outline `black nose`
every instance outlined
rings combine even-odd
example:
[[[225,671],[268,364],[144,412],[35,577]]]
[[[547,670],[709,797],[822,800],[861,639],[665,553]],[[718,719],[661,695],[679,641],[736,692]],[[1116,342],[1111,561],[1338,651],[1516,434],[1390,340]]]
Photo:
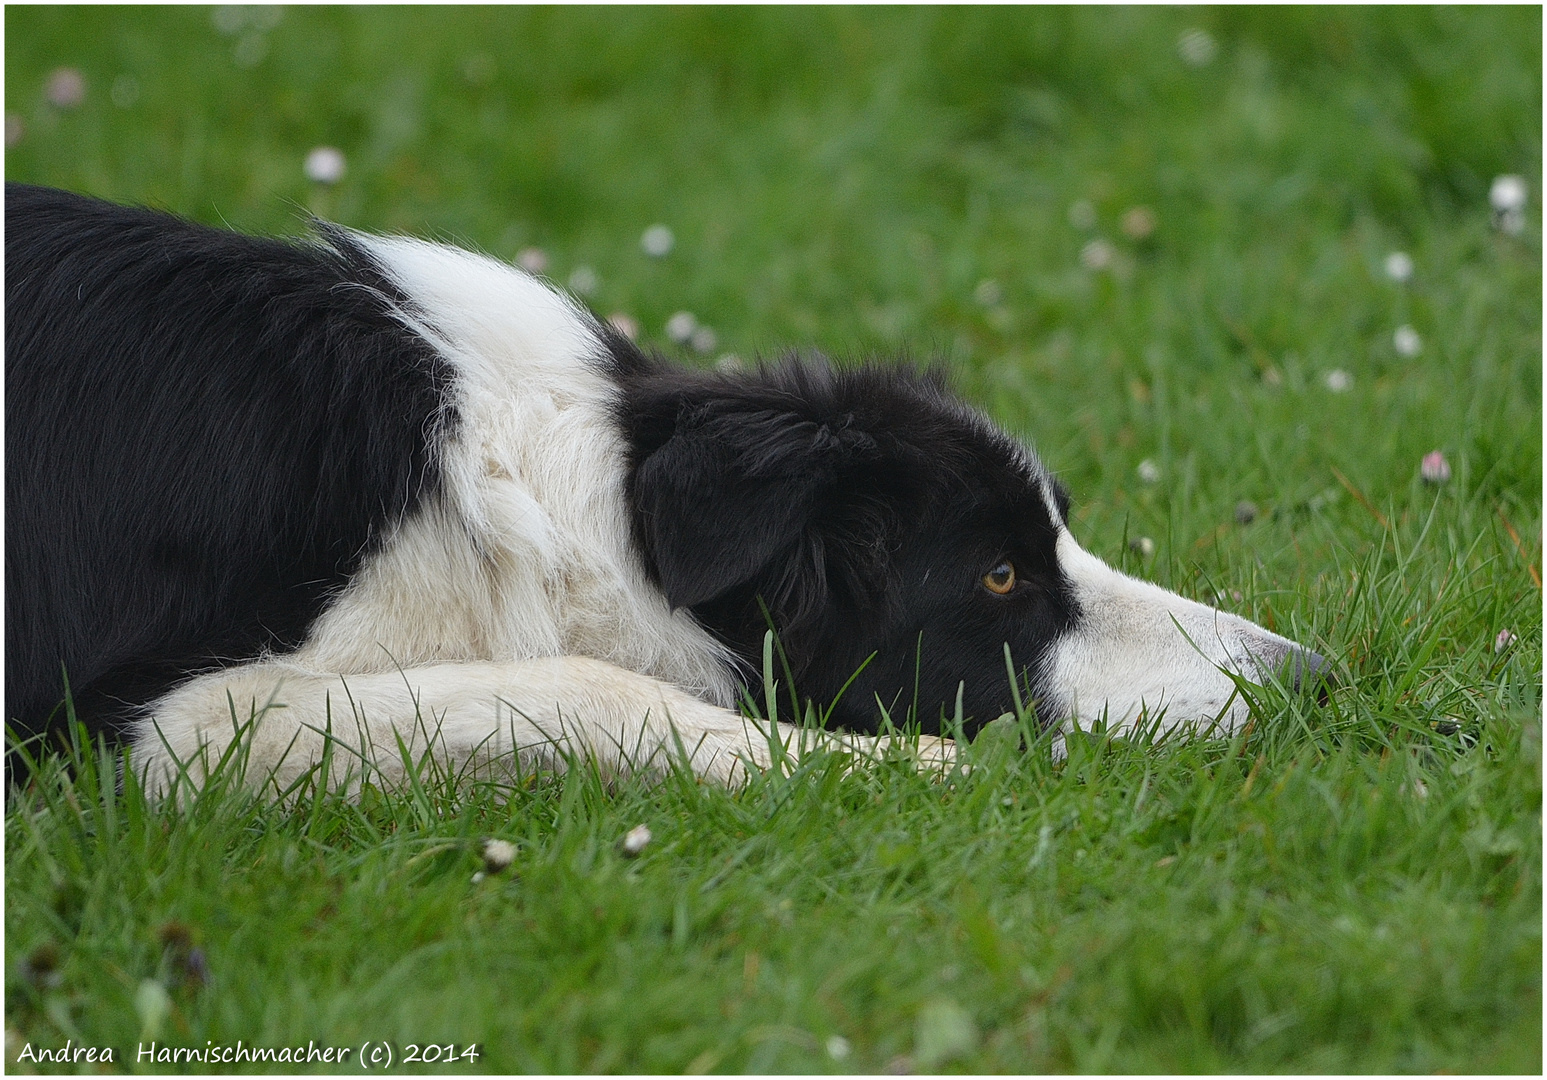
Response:
[[[1291,653],[1290,662],[1291,684],[1296,691],[1315,690],[1318,705],[1326,704],[1329,689],[1334,680],[1331,662],[1325,657],[1311,650],[1297,649]]]

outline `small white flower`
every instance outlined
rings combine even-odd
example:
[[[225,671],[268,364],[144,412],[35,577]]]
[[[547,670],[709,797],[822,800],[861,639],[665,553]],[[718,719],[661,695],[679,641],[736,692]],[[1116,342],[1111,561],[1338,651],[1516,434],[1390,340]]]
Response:
[[[1126,211],[1121,220],[1121,226],[1125,234],[1135,241],[1145,240],[1154,233],[1157,222],[1154,212],[1145,206],[1135,206]]]
[[[1387,256],[1384,263],[1385,272],[1390,279],[1399,283],[1405,283],[1411,279],[1414,269],[1414,265],[1410,256],[1406,252],[1394,251]]]
[[[1351,388],[1353,380],[1352,375],[1344,369],[1332,369],[1325,374],[1324,381],[1328,390],[1335,393],[1345,392]]]
[[[691,333],[689,341],[694,351],[700,354],[707,354],[713,351],[718,343],[717,335],[712,328],[705,326],[700,326]]]
[[[516,257],[517,264],[523,269],[532,274],[542,274],[548,269],[549,261],[546,252],[537,247],[526,247],[519,251]]]
[[[974,291],[974,297],[977,303],[985,307],[991,307],[1000,303],[1003,298],[1003,290],[999,283],[992,279],[985,279],[979,283]]]
[[[1080,260],[1083,266],[1092,271],[1099,271],[1107,268],[1111,265],[1115,253],[1111,244],[1104,239],[1096,238],[1085,244],[1080,253]]]
[[[835,1060],[842,1060],[848,1057],[852,1049],[849,1041],[841,1035],[834,1034],[827,1039],[825,1046],[828,1056]]]
[[[1528,189],[1525,179],[1517,175],[1506,174],[1496,177],[1490,188],[1490,201],[1493,211],[1493,222],[1497,228],[1509,235],[1519,235],[1526,225],[1524,212],[1528,196]]]
[[[1259,510],[1254,502],[1247,500],[1243,500],[1237,503],[1234,512],[1234,517],[1237,523],[1244,525],[1251,524],[1258,516]]]
[[[1161,479],[1162,473],[1160,466],[1152,459],[1145,458],[1139,463],[1136,470],[1139,478],[1145,484],[1156,484]]]
[[[70,67],[61,67],[53,71],[48,77],[45,88],[45,95],[50,104],[62,109],[74,108],[84,101],[86,94],[86,82],[83,75],[78,69]]]
[[[571,291],[581,296],[588,296],[594,293],[600,284],[599,277],[594,269],[588,265],[580,265],[573,270],[568,279],[568,285]]]
[[[1178,38],[1178,52],[1183,62],[1192,67],[1202,67],[1208,65],[1217,55],[1217,45],[1214,39],[1207,31],[1194,27],[1183,32]]]
[[[621,312],[615,312],[607,317],[607,321],[615,330],[629,340],[634,341],[638,340],[639,330],[638,321],[628,314]]]
[[[652,258],[660,258],[666,256],[674,247],[675,239],[672,230],[664,224],[654,224],[645,230],[641,237],[640,243],[643,251]]]
[[[1080,199],[1071,204],[1068,211],[1068,219],[1071,225],[1077,229],[1086,230],[1094,227],[1096,223],[1096,212],[1092,203],[1086,199]]]
[[[1398,355],[1405,358],[1411,358],[1417,356],[1422,350],[1422,338],[1412,326],[1404,324],[1396,329],[1393,334],[1393,346]]]
[[[1526,181],[1521,176],[1510,174],[1497,176],[1492,182],[1489,195],[1491,205],[1494,210],[1500,213],[1523,210],[1526,204],[1528,192]]]
[[[698,326],[696,318],[690,311],[678,311],[669,318],[665,326],[665,331],[670,340],[678,344],[686,344],[691,338]]]
[[[642,824],[633,828],[624,836],[619,845],[619,852],[629,858],[637,857],[653,838],[651,831],[647,825]]]
[[[505,839],[491,838],[485,841],[482,848],[482,854],[485,870],[490,874],[497,874],[508,868],[514,861],[516,854],[515,845]]]
[[[346,160],[344,154],[336,148],[329,146],[319,146],[309,152],[304,160],[303,171],[308,179],[318,183],[331,185],[340,181],[346,173]]]
[[[1495,653],[1501,653],[1508,649],[1516,640],[1516,636],[1510,629],[1506,628],[1501,630],[1496,637],[1494,644],[1494,649]]]
[[[1129,544],[1130,549],[1146,560],[1154,556],[1156,548],[1155,543],[1152,538],[1145,536],[1140,536],[1132,539]]]
[[[732,374],[745,371],[748,367],[739,356],[733,353],[726,353],[717,358],[714,365],[717,370],[723,373]]]

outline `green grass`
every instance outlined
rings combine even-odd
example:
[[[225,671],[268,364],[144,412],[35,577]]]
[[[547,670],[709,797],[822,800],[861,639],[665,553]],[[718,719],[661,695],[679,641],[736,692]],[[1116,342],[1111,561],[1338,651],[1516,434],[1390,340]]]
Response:
[[[131,1054],[161,985],[174,1007],[154,1028],[163,1043],[478,1042],[473,1070],[754,1070],[1529,1071],[1541,1069],[1541,839],[1541,15],[1539,9],[1161,10],[296,9],[256,37],[222,36],[202,9],[8,8],[5,108],[25,129],[6,157],[6,176],[155,204],[250,231],[299,233],[307,209],[357,227],[437,235],[505,256],[540,245],[559,281],[583,264],[599,272],[596,308],[632,314],[659,345],[670,313],[689,309],[745,358],[801,343],[841,357],[944,356],[966,395],[1032,442],[1076,492],[1075,533],[1109,561],[1288,633],[1336,658],[1341,684],[1321,711],[1266,694],[1251,729],[1234,740],[1172,745],[1078,738],[1060,765],[997,727],[967,751],[973,770],[935,781],[897,762],[860,766],[822,757],[729,794],[684,781],[603,783],[585,768],[504,791],[436,787],[352,804],[320,793],[283,808],[220,787],[181,812],[96,782],[112,765],[86,750],[72,779],[53,763],[6,805],[6,1053],[72,1038]],[[1490,226],[1487,185],[1506,171],[1532,178],[1525,232],[1512,237]],[[300,160],[319,143],[344,149],[350,173],[333,189],[307,184]],[[86,101],[61,111],[42,97],[47,73],[64,64],[86,75]],[[493,835],[518,844],[512,869],[474,883],[479,841]],[[1218,56],[1195,69],[1178,58],[1178,34],[1194,25],[1212,33]],[[671,256],[647,259],[638,238],[655,221],[676,231]],[[1417,463],[1440,448],[1455,471],[1447,485],[1422,484]],[[1150,207],[1158,227],[1141,242],[1119,224],[1131,206]],[[656,836],[636,861],[615,844],[640,822]],[[1412,254],[1413,280],[1393,283],[1381,267],[1394,249]],[[1398,356],[1391,335],[1406,323],[1422,336],[1417,357]],[[1106,270],[1081,263],[1096,238],[1111,244]],[[189,977],[189,945],[204,955],[208,977]],[[1089,201],[1093,226],[1070,223],[1075,201]],[[1134,472],[1146,457],[1162,468],[1153,486]],[[1262,510],[1250,525],[1233,520],[1242,499]]]

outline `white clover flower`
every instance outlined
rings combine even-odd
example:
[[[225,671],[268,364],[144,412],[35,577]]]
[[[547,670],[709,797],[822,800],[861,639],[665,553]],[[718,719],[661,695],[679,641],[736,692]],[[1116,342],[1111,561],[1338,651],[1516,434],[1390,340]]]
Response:
[[[71,67],[60,67],[49,74],[45,87],[45,96],[50,104],[61,109],[70,109],[79,105],[84,101],[86,94],[86,82],[84,76],[78,69]]]
[[[631,341],[637,341],[639,334],[639,326],[638,321],[628,314],[621,312],[615,312],[607,317],[607,322],[619,333]]]
[[[825,1047],[828,1056],[836,1061],[840,1061],[848,1057],[852,1048],[850,1042],[841,1035],[834,1034],[826,1040]]]
[[[303,165],[303,172],[308,179],[318,183],[331,185],[340,181],[344,176],[347,168],[344,154],[333,146],[319,146],[308,152]]]
[[[718,343],[718,336],[712,328],[705,326],[699,326],[690,334],[689,342],[694,350],[700,354],[707,354],[714,351]]]
[[[1516,636],[1510,629],[1506,628],[1500,630],[1495,639],[1494,646],[1494,650],[1495,654],[1505,652],[1516,640]]]
[[[485,840],[482,849],[485,870],[490,874],[497,874],[508,868],[514,861],[516,854],[516,846],[510,842],[502,839],[492,838]]]
[[[1392,280],[1399,283],[1405,283],[1411,279],[1414,269],[1414,265],[1410,256],[1406,252],[1396,251],[1389,254],[1386,258],[1384,264],[1385,273]]]
[[[1135,241],[1143,241],[1154,233],[1157,223],[1156,214],[1146,206],[1135,206],[1124,212],[1121,221],[1121,226],[1125,234]]]
[[[645,230],[641,237],[640,243],[643,251],[652,258],[661,258],[670,253],[674,246],[675,238],[671,229],[663,224],[654,224]]]
[[[689,311],[678,311],[671,316],[665,325],[665,331],[669,339],[678,344],[687,344],[698,327],[696,317]]]
[[[594,293],[600,284],[599,276],[593,268],[588,265],[580,265],[573,270],[568,279],[568,285],[571,291],[581,296],[588,296]]]
[[[997,281],[992,279],[985,279],[978,284],[974,291],[974,297],[977,303],[985,307],[991,307],[1000,303],[1003,298],[1003,289]]]
[[[1518,235],[1524,230],[1525,224],[1524,212],[1528,196],[1527,182],[1518,175],[1507,174],[1496,177],[1490,188],[1490,201],[1493,211],[1493,222],[1497,228],[1509,235]]]
[[[1526,204],[1528,192],[1526,181],[1519,175],[1506,174],[1496,177],[1491,184],[1489,198],[1493,209],[1501,213],[1513,210],[1523,210]]]
[[[1085,244],[1080,253],[1081,264],[1091,271],[1099,271],[1107,268],[1112,264],[1115,252],[1110,242],[1100,238],[1096,238]]]
[[[622,855],[630,858],[637,857],[650,842],[653,838],[651,831],[647,825],[641,824],[630,830],[622,839],[619,844],[619,850]]]
[[[1138,536],[1129,541],[1129,548],[1146,560],[1153,557],[1156,547],[1154,540],[1147,536]]]
[[[1405,358],[1411,358],[1416,356],[1422,351],[1422,338],[1412,326],[1404,324],[1396,329],[1393,334],[1393,346],[1398,355]]]
[[[1178,40],[1178,52],[1183,62],[1189,66],[1197,68],[1205,66],[1212,62],[1218,51],[1215,39],[1205,30],[1198,28],[1192,28],[1182,32]]]
[[[1152,459],[1146,458],[1139,463],[1136,470],[1139,479],[1146,484],[1155,484],[1161,479],[1162,473],[1160,466]]]
[[[519,251],[516,257],[517,264],[523,269],[532,274],[542,274],[547,270],[549,263],[549,257],[543,249],[536,247],[527,247]]]
[[[1335,393],[1345,392],[1351,388],[1353,380],[1352,375],[1344,369],[1334,369],[1327,372],[1324,378],[1327,389]]]

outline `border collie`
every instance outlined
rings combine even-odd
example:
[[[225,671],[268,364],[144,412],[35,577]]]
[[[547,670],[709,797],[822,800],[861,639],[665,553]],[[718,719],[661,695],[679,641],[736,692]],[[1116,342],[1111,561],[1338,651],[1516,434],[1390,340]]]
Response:
[[[938,375],[888,367],[835,368],[816,358],[731,375],[685,369],[646,353],[547,282],[483,255],[410,238],[370,236],[319,222],[310,244],[254,238],[63,192],[6,184],[6,713],[21,736],[47,731],[67,693],[88,728],[128,738],[133,766],[158,791],[186,767],[198,778],[247,722],[249,772],[286,785],[322,759],[328,732],[367,766],[401,776],[405,746],[461,768],[512,753],[561,765],[564,753],[586,753],[611,770],[680,751],[699,774],[724,781],[777,750],[733,709],[743,687],[760,694],[765,630],[776,627],[792,683],[858,742],[910,707],[927,734],[958,716],[967,735],[1013,706],[1005,646],[1042,721],[1234,728],[1248,713],[1235,682],[1323,672],[1323,658],[1261,627],[1117,572],[1079,547],[1068,527],[1068,495],[1035,455],[949,393]]]

